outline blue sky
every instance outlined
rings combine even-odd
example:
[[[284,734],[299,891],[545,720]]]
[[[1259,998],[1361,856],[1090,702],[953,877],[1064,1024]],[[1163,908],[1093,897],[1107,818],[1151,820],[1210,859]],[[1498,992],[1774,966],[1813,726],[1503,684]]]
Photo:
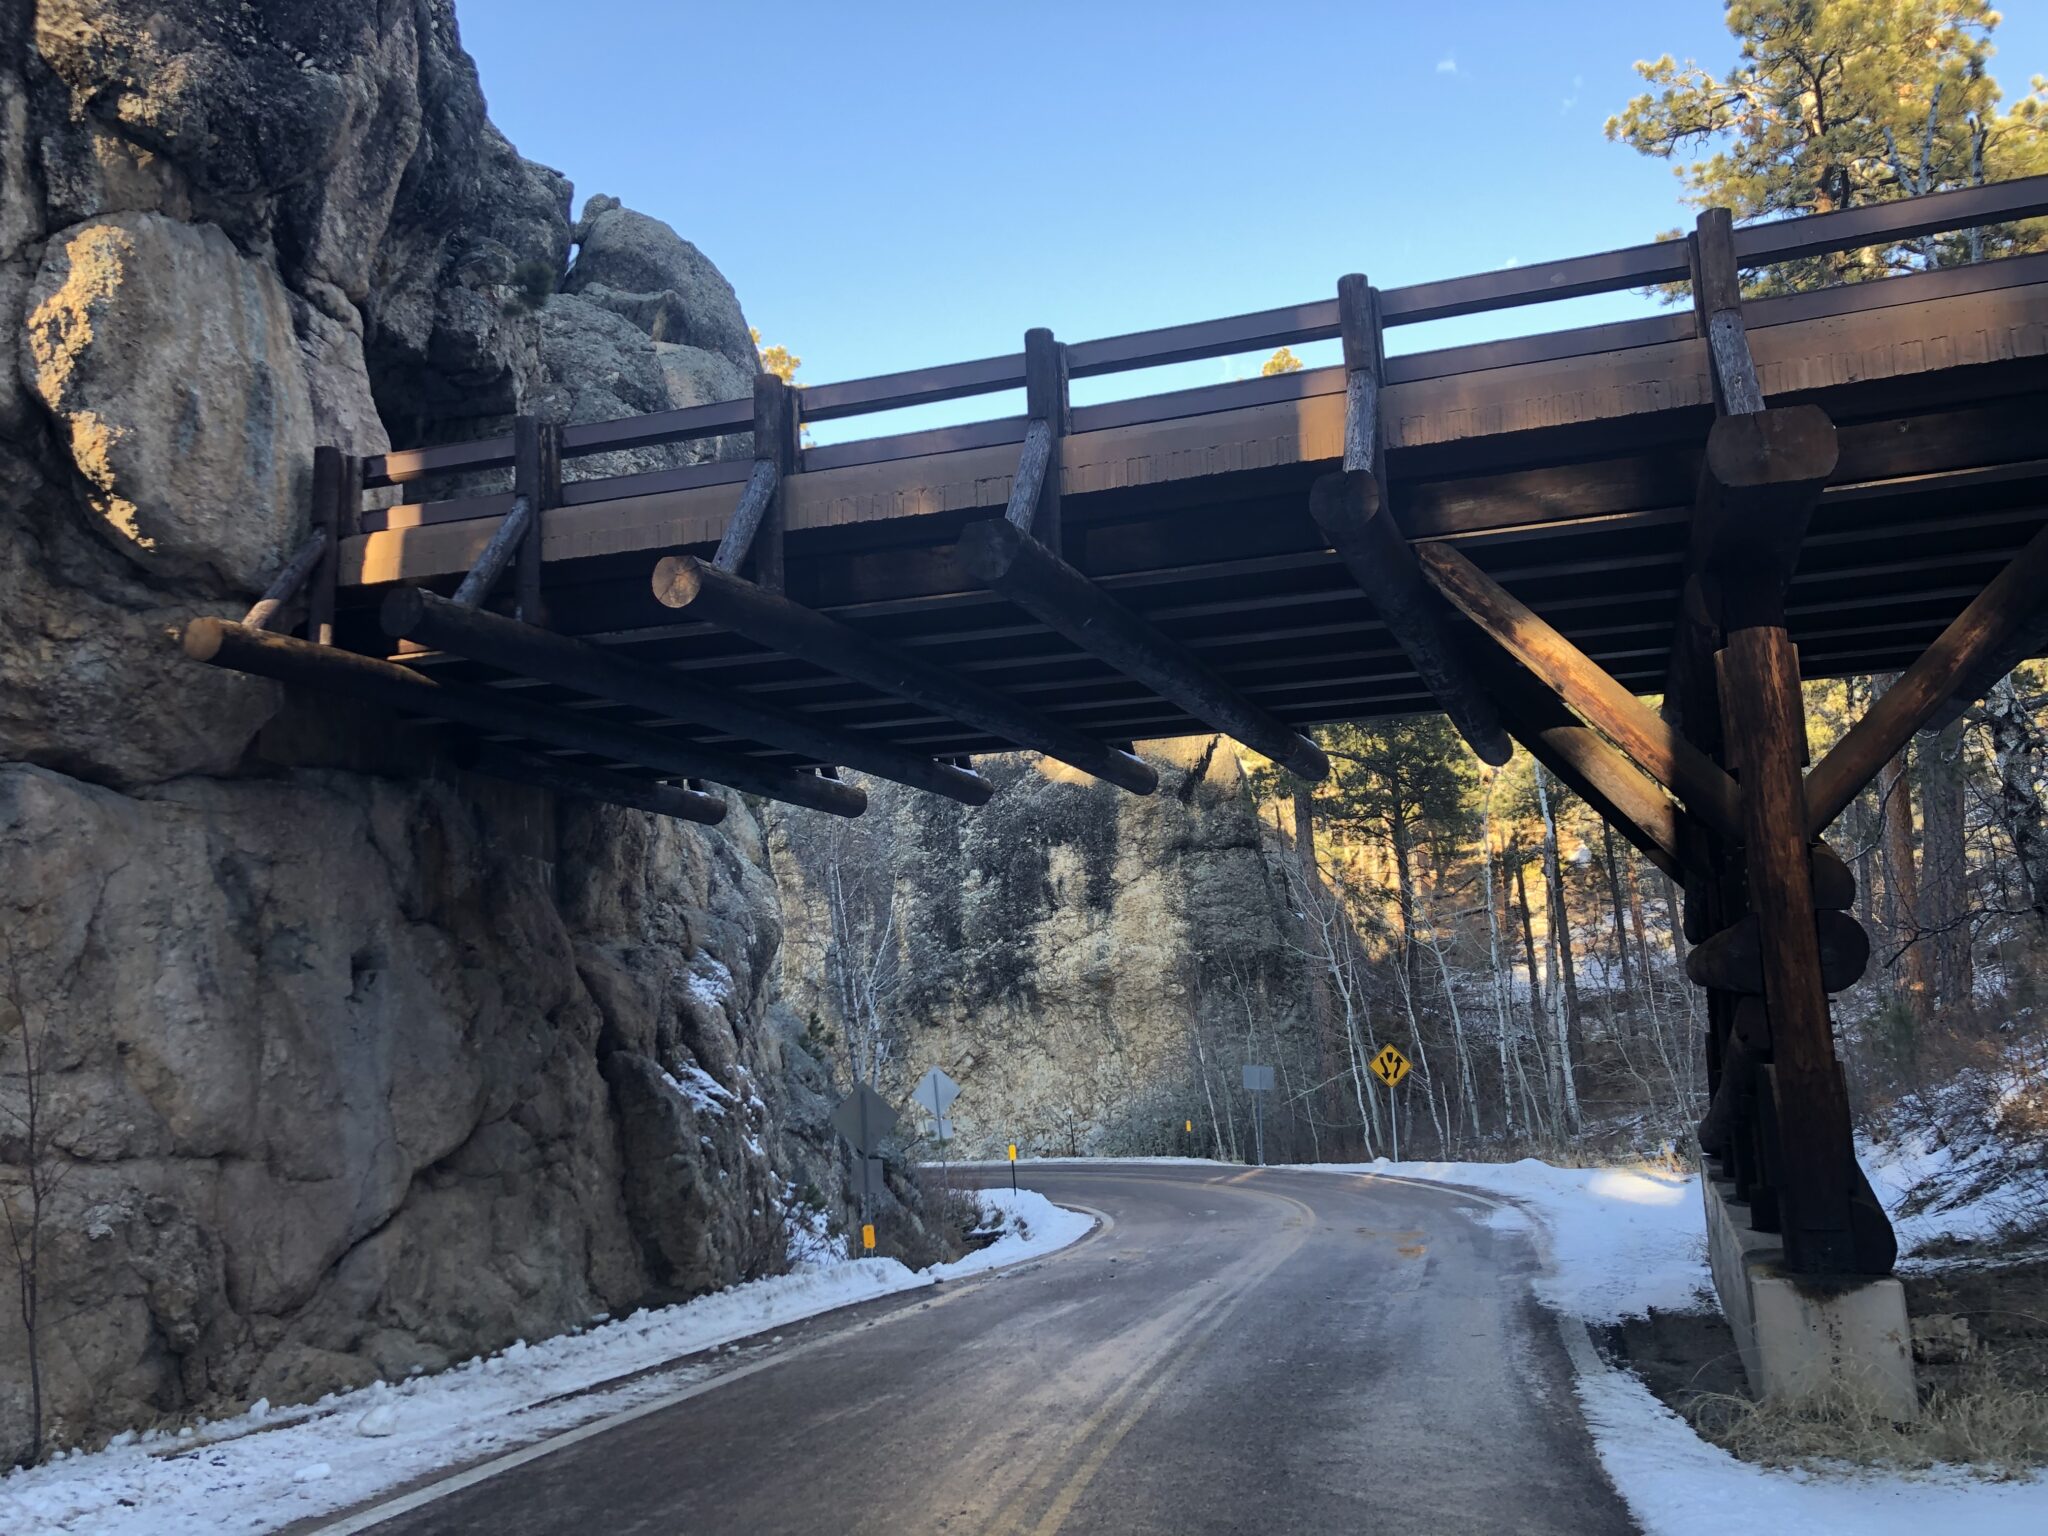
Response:
[[[1601,125],[1634,91],[1633,61],[1669,51],[1725,70],[1735,53],[1712,0],[1581,0],[1569,6],[1515,3],[1095,4],[653,4],[632,0],[467,0],[458,13],[495,120],[524,154],[565,171],[582,197],[603,191],[672,224],[724,270],[764,339],[789,344],[814,383],[1017,350],[1033,324],[1075,340],[1320,298],[1353,269],[1384,287],[1630,244],[1689,220],[1669,168],[1604,139]],[[1638,313],[1645,301],[1626,295],[1404,330],[1400,350]],[[2048,66],[2048,6],[2027,0],[2009,7],[1994,70],[2011,94]],[[1191,364],[1116,391],[1214,381],[1256,370],[1256,359]],[[949,418],[999,415],[997,400],[956,405]],[[1076,385],[1076,400],[1101,398],[1107,380]]]

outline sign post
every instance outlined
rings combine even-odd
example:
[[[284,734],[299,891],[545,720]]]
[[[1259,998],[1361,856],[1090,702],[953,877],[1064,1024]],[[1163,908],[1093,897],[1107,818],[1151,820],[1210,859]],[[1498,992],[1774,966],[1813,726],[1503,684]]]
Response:
[[[863,1253],[873,1251],[874,1239],[871,1217],[871,1194],[880,1180],[882,1141],[893,1132],[899,1117],[867,1084],[859,1084],[832,1114],[832,1124],[854,1151],[860,1179]]]
[[[1244,1088],[1251,1093],[1254,1111],[1256,1157],[1258,1166],[1265,1166],[1262,1120],[1261,1094],[1272,1091],[1274,1084],[1274,1068],[1269,1064],[1244,1064],[1242,1071]]]
[[[1018,1155],[1018,1149],[1016,1144],[1013,1142],[1008,1144],[1008,1157],[1012,1182],[1013,1196],[1018,1193],[1016,1166]]]
[[[934,1065],[920,1080],[913,1092],[913,1099],[933,1117],[941,1153],[943,1181],[950,1190],[948,1147],[953,1127],[947,1111],[960,1092],[959,1085],[942,1070]]]
[[[1398,1096],[1394,1091],[1411,1069],[1411,1064],[1404,1054],[1390,1043],[1384,1046],[1370,1061],[1369,1068],[1390,1090],[1390,1121],[1394,1162],[1400,1160],[1398,1132]]]

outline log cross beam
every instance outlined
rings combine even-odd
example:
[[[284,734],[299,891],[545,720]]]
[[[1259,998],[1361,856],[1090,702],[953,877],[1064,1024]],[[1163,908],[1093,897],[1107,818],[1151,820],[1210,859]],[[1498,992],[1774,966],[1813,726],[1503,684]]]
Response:
[[[1315,744],[1234,688],[1193,652],[1114,599],[1061,557],[1058,446],[1068,416],[1065,353],[1048,330],[1034,329],[1026,337],[1027,394],[1031,416],[1005,517],[969,523],[955,547],[955,559],[968,574],[1026,611],[1081,650],[1145,686],[1198,721],[1259,751],[1301,778],[1316,781],[1328,776],[1329,760]]]
[[[1806,830],[1817,837],[1917,732],[1959,697],[1966,705],[2036,647],[2048,616],[2048,526],[2044,526],[1827,754],[1806,778]]]
[[[841,728],[740,695],[708,689],[667,668],[623,656],[609,648],[457,604],[417,588],[399,587],[386,598],[379,617],[387,635],[466,657],[519,676],[534,678],[617,704],[648,711],[660,719],[691,722],[796,753],[813,762],[846,766],[976,807],[989,801],[993,789],[982,776],[901,749],[868,733]]]
[[[1581,718],[1684,804],[1712,832],[1739,841],[1744,825],[1740,793],[1732,779],[1669,724],[1550,625],[1447,544],[1430,543],[1416,550],[1425,577],[1485,635],[1538,678]]]
[[[739,790],[842,816],[859,816],[867,805],[861,789],[711,749],[662,731],[607,720],[582,711],[529,702],[501,690],[440,682],[408,667],[334,647],[308,643],[204,617],[187,626],[181,639],[186,654],[195,660],[458,725],[485,736],[520,740],[671,778],[713,780]]]
[[[783,588],[786,484],[800,462],[800,427],[794,390],[778,375],[762,372],[755,378],[753,434],[756,454],[753,469],[713,558],[715,567],[738,576],[749,561],[756,584],[775,592]]]
[[[1386,503],[1385,447],[1379,411],[1383,361],[1378,296],[1362,275],[1348,274],[1338,281],[1339,320],[1346,367],[1347,392],[1344,469],[1319,478],[1311,488],[1310,509],[1315,521],[1452,724],[1482,760],[1496,767],[1507,763],[1513,748],[1502,728],[1496,704],[1453,639],[1442,603],[1418,572],[1416,558]]]
[[[954,554],[965,571],[1119,673],[1136,680],[1198,721],[1253,748],[1305,780],[1320,781],[1329,771],[1329,761],[1320,748],[1231,685],[1191,651],[1124,606],[1008,518],[981,520],[966,526]]]
[[[653,594],[659,602],[803,661],[830,674],[855,680],[888,696],[908,701],[1026,749],[1038,751],[1135,793],[1148,794],[1157,789],[1157,772],[1133,754],[1111,747],[1019,701],[962,678],[918,656],[685,554],[659,560],[652,577]]]

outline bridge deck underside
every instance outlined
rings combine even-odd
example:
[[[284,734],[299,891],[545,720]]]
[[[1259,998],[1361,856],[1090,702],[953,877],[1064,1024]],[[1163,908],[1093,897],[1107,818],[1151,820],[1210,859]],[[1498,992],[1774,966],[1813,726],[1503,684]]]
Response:
[[[1833,416],[1840,430],[1841,462],[1811,522],[1787,605],[1792,635],[1808,677],[1900,669],[1913,660],[2048,519],[2048,283],[1973,297],[1968,313],[1905,305],[1892,312],[1901,333],[1960,332],[1996,301],[1995,334],[1968,361],[1910,371],[1865,367],[1867,338],[1843,335],[1840,321],[1800,342],[1805,356],[1849,358],[1850,366],[1780,370],[1776,383],[1819,375],[1852,380],[1767,389],[1773,405],[1813,401]],[[1217,467],[1206,472],[1104,476],[1076,462],[1069,439],[1063,556],[1117,598],[1206,660],[1251,699],[1295,726],[1425,711],[1435,706],[1387,630],[1309,518],[1307,489],[1341,449],[1341,371],[1296,377],[1296,397],[1128,431],[1168,433],[1181,470],[1209,432]],[[1673,344],[1673,382],[1620,412],[1515,429],[1432,432],[1426,412],[1401,413],[1388,460],[1392,507],[1410,539],[1448,539],[1620,679],[1643,693],[1663,686],[1710,403],[1698,387],[1698,343]],[[953,476],[978,487],[972,496],[797,500],[786,539],[787,594],[1110,741],[1165,737],[1206,731],[1203,724],[1093,658],[964,575],[952,559],[952,544],[969,518],[1001,515],[1002,465],[1016,449],[1001,445],[839,474],[897,475],[909,486]],[[1004,751],[1007,743],[700,623],[677,623],[651,594],[655,560],[677,550],[709,555],[738,486],[703,488],[663,501],[619,502],[622,518],[659,502],[667,513],[642,536],[610,538],[592,517],[601,505],[564,509],[544,572],[550,625],[727,689],[874,734],[931,756]],[[391,578],[420,581],[447,591],[491,525],[484,522],[458,547],[445,525],[350,540],[340,641],[357,650],[387,655],[373,603]],[[443,677],[489,682],[521,695],[644,723],[646,713],[433,654],[401,658]],[[1613,378],[1630,358],[1595,357],[1553,366],[1544,388],[1567,397],[1574,378]],[[668,722],[663,729],[778,764],[800,760],[760,744]],[[1277,408],[1289,412],[1286,444],[1272,453],[1242,453]],[[1773,356],[1770,331],[1758,328],[1759,365]]]

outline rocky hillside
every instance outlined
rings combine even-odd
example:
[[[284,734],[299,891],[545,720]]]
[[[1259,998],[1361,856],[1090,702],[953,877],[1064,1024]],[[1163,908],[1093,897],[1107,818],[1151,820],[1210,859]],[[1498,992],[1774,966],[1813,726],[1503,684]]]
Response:
[[[0,1200],[40,1246],[37,1325],[47,1441],[58,1444],[258,1396],[288,1400],[448,1361],[774,1265],[790,1190],[836,1191],[817,1067],[767,1023],[765,991],[783,929],[759,831],[742,803],[712,832],[474,781],[437,760],[431,734],[285,699],[268,683],[187,664],[171,636],[193,614],[240,615],[303,535],[314,445],[362,453],[479,433],[513,410],[584,420],[746,395],[755,359],[734,291],[702,255],[662,224],[597,197],[572,229],[570,183],[521,157],[492,127],[450,1],[40,0],[0,7],[0,325],[12,346],[0,391]],[[16,1264],[0,1264],[0,1466],[30,1448],[33,1399]]]
[[[771,818],[770,837],[788,930],[778,969],[779,999],[842,1075],[872,1072],[900,1103],[929,1065],[941,1065],[963,1086],[955,1117],[961,1155],[999,1155],[1010,1140],[1035,1153],[1210,1151],[1217,1136],[1250,1138],[1240,1070],[1246,1060],[1275,1063],[1298,1080],[1319,1060],[1285,864],[1293,855],[1259,815],[1232,745],[1217,737],[1143,744],[1162,779],[1157,794],[1139,798],[1031,756],[983,760],[998,792],[978,811],[869,780],[870,812],[853,824],[795,810]],[[1308,1132],[1279,1125],[1267,1143],[1297,1132],[1308,1155]]]

